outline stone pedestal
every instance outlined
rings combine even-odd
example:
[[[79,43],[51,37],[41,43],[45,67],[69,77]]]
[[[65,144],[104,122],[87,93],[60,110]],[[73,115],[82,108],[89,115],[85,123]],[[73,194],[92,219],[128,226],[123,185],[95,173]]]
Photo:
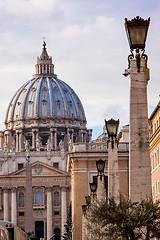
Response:
[[[112,149],[112,144],[113,143],[109,142],[108,147],[108,198],[114,198],[117,203],[119,202],[120,198],[120,194],[119,190],[120,190],[119,183],[119,179],[118,162],[118,148],[116,143],[114,142],[113,146],[115,146]]]
[[[146,63],[145,59],[140,59],[140,70],[138,73],[136,64],[136,60],[135,58],[130,61],[130,139],[129,141],[130,147],[129,164],[129,193],[131,201],[139,201],[147,197],[151,197],[151,169],[150,162],[149,139],[149,132],[148,117],[147,94],[147,82],[149,79],[149,69],[146,68]]]

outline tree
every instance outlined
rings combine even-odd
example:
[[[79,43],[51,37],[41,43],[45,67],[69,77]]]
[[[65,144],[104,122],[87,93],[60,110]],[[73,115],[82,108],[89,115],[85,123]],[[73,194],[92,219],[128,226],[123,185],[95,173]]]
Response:
[[[99,240],[103,239],[108,240],[119,240],[123,237],[127,240],[135,240],[142,239],[147,240],[155,238],[155,237],[160,238],[160,202],[153,203],[152,199],[147,199],[140,202],[135,202],[133,203],[129,200],[122,199],[118,205],[113,199],[109,199],[108,202],[100,201],[102,202],[94,201],[88,210],[86,216],[86,227],[87,231],[86,238],[88,240],[90,239]]]
[[[72,240],[72,209],[71,204],[70,202],[68,213],[66,224],[64,225],[65,227],[65,232],[63,236],[63,240]]]

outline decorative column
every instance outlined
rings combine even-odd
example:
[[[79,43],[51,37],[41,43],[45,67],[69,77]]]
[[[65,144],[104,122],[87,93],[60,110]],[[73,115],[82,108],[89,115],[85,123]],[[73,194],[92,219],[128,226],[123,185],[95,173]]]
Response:
[[[23,150],[23,136],[22,129],[19,133],[19,152],[22,152]]]
[[[130,135],[129,146],[130,150],[129,161],[129,194],[132,201],[139,201],[147,197],[151,197],[151,173],[149,143],[149,130],[148,117],[147,94],[147,82],[149,79],[149,70],[146,66],[146,60],[141,58],[140,61],[140,68],[138,73],[136,58],[133,58],[130,63],[130,123],[129,128]]]
[[[64,225],[66,224],[67,218],[67,207],[66,192],[67,188],[66,186],[62,186],[61,189],[61,225],[62,237],[65,231]]]
[[[11,222],[15,224],[16,226],[17,224],[17,203],[16,192],[16,188],[12,188],[11,191]]]
[[[57,150],[57,129],[54,129],[54,150]]]
[[[75,130],[71,129],[71,141],[73,144],[73,131]]]
[[[8,199],[9,201],[8,194],[8,188],[4,188],[3,193],[3,201],[4,215],[4,221],[8,221],[9,219],[9,204]]]
[[[53,128],[51,128],[50,131],[51,144],[51,150],[53,150]]]
[[[17,130],[16,132],[16,152],[20,151],[19,150],[19,134]]]
[[[52,193],[51,189],[52,191],[51,187],[47,187],[47,239],[51,239],[49,238],[51,237],[53,233],[52,222]]]
[[[32,132],[32,147],[34,151],[35,149],[35,129],[33,129]]]

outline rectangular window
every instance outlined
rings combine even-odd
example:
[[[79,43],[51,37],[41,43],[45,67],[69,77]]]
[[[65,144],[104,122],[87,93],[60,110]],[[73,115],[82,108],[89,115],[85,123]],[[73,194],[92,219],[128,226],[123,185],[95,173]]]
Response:
[[[157,182],[156,184],[156,197],[157,195]]]
[[[58,162],[54,162],[53,165],[54,168],[59,169],[59,163]]]
[[[154,158],[152,153],[152,170],[154,170]]]
[[[54,215],[60,215],[59,212],[60,211],[54,211]]]
[[[159,189],[160,191],[159,186],[159,180],[158,183],[158,196],[159,194]]]
[[[18,170],[22,169],[23,167],[23,163],[18,163]]]
[[[154,190],[154,185],[152,188],[153,199],[155,195]]]
[[[157,149],[157,163],[159,166],[159,149]]]
[[[154,158],[155,162],[155,168],[157,165],[157,161],[156,156],[156,152],[155,152],[154,156],[155,160]]]
[[[19,216],[24,216],[24,212],[19,212]]]

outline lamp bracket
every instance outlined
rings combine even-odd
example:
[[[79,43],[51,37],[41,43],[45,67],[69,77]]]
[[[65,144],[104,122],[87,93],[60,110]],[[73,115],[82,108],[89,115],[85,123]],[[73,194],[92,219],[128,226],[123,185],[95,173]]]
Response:
[[[137,47],[136,52],[134,55],[133,49],[130,49],[131,54],[128,55],[128,69],[130,69],[130,64],[131,60],[135,57],[136,59],[137,69],[139,73],[140,70],[140,60],[141,58],[145,59],[146,63],[146,69],[147,67],[148,56],[144,53],[145,51],[145,49],[139,49]],[[143,52],[139,53],[140,50]],[[124,74],[123,74],[124,76],[126,75]]]
[[[129,55],[128,56],[128,69],[130,69],[130,63],[131,59],[135,58],[134,57],[133,51],[134,50],[130,49],[131,54]]]

